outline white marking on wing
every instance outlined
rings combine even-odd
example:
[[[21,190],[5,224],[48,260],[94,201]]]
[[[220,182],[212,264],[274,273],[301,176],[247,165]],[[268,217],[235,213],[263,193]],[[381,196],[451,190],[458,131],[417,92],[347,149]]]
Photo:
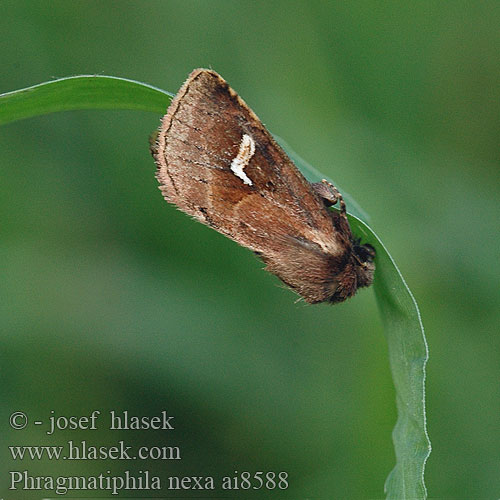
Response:
[[[247,185],[253,185],[252,181],[248,177],[243,170],[248,164],[250,160],[253,156],[255,152],[255,143],[252,137],[248,134],[244,134],[240,146],[239,151],[236,157],[232,160],[231,165],[231,171],[238,177]]]

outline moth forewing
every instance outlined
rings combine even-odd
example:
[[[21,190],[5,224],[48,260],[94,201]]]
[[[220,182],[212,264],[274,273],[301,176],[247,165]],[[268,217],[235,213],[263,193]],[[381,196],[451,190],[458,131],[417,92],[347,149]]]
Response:
[[[333,198],[325,197],[325,187],[318,188],[307,181],[273,138],[255,114],[226,82],[214,71],[199,69],[193,71],[172,102],[165,116],[152,152],[157,164],[157,178],[164,197],[183,211],[259,254],[271,272],[275,274],[309,302],[340,301],[356,293],[358,274],[365,271],[360,263],[356,269],[351,231],[345,215],[330,211],[327,207]],[[331,195],[341,197],[333,186],[327,186]]]

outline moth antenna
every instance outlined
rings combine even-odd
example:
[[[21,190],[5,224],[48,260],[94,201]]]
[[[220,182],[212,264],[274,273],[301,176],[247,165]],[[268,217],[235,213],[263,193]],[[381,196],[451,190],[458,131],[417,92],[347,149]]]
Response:
[[[327,206],[331,206],[338,203],[339,205],[340,211],[343,216],[346,217],[346,205],[341,194],[336,187],[325,179],[321,179],[323,180],[319,183],[312,183],[312,187],[316,192],[323,200]]]
[[[341,194],[339,193],[338,192],[338,197],[341,214],[346,217],[346,205]]]
[[[346,205],[342,195],[334,185],[329,182],[325,179],[322,179],[322,183],[326,185],[333,191],[339,205],[341,213],[344,215],[346,214]]]

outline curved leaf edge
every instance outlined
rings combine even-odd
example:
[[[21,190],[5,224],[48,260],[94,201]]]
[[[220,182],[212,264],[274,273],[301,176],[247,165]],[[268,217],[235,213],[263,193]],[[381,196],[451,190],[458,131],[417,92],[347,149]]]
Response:
[[[53,80],[21,89],[0,94],[0,125],[10,123],[19,120],[43,115],[54,112],[88,109],[105,109],[140,110],[164,114],[173,95],[154,86],[126,78],[102,75],[77,75]]]

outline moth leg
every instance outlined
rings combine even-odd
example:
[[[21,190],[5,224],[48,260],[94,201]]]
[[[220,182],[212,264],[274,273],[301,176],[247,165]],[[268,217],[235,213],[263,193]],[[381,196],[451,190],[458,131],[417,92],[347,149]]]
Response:
[[[156,156],[158,152],[157,150],[158,148],[158,139],[160,132],[158,129],[150,134],[149,139],[150,150],[153,156]]]
[[[321,182],[317,183],[312,183],[311,185],[315,192],[321,197],[324,202],[326,206],[330,206],[334,205],[338,202],[342,214],[346,214],[346,207],[345,203],[341,194],[334,185],[327,181],[324,178]]]

